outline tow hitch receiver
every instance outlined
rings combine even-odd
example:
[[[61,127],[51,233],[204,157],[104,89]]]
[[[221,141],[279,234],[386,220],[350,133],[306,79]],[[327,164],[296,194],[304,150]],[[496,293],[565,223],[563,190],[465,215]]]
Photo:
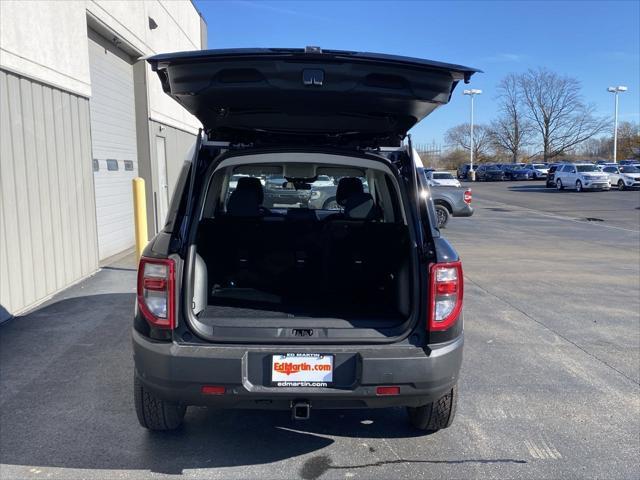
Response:
[[[311,407],[309,401],[296,401],[292,403],[292,420],[308,420],[310,417],[310,409]]]

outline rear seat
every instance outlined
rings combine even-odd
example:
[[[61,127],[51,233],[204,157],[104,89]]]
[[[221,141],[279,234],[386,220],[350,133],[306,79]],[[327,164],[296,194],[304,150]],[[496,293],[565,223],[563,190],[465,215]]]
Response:
[[[376,222],[380,214],[370,195],[357,188],[352,188],[347,198],[342,198],[345,209],[342,215],[320,222],[312,209],[289,209],[285,218],[260,214],[261,184],[240,187],[241,179],[228,204],[228,212],[213,219],[204,219],[200,222],[197,249],[208,266],[209,293],[215,284],[225,287],[253,288],[282,295],[286,294],[311,296],[315,293],[332,292],[337,295],[349,295],[353,292],[370,292],[372,284],[381,289],[389,282],[406,244],[407,235],[406,226]],[[240,195],[233,198],[240,189]]]
[[[214,285],[243,287],[275,292],[291,292],[306,288],[312,288],[318,280],[319,263],[321,259],[319,235],[321,227],[312,209],[290,209],[285,217],[273,215],[261,206],[263,198],[262,186],[257,179],[246,177],[240,179],[227,204],[227,214],[218,215],[215,219],[203,219],[199,227],[198,250],[209,268],[209,293]]]
[[[376,221],[382,218],[381,212],[370,194],[360,191],[343,200],[344,212],[342,216],[331,218],[325,225],[322,236],[323,242],[323,258],[324,276],[330,289],[336,293],[356,294],[370,294],[372,288],[378,289],[382,295],[386,289],[390,294],[394,277],[407,243],[407,231],[405,226]]]

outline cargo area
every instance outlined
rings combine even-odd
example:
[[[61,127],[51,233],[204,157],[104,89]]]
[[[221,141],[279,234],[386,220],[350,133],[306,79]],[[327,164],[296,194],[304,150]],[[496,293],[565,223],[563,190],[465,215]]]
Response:
[[[409,312],[409,289],[408,242],[406,226],[337,220],[323,222],[298,220],[282,217],[276,221],[223,219],[202,222],[199,232],[198,252],[207,270],[207,306],[198,317],[210,325],[237,325],[241,318],[244,326],[331,326],[335,328],[389,326],[404,322]]]
[[[286,337],[299,331],[311,337],[397,336],[407,325],[412,311],[412,253],[408,227],[403,220],[396,188],[384,172],[355,166],[341,167],[297,164],[280,166],[268,165],[231,167],[218,173],[210,186],[209,202],[198,225],[194,271],[193,324],[213,339],[255,337]],[[264,208],[264,204],[273,204],[265,195],[274,177],[294,183],[302,200],[280,208]],[[304,202],[304,198],[313,198],[314,181],[321,176],[326,191],[327,175],[335,181],[336,210],[326,210]],[[299,177],[292,177],[288,172],[295,172]]]

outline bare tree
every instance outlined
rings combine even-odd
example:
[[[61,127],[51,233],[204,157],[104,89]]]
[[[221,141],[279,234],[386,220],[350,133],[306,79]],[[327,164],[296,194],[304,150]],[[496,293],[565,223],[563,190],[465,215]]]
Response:
[[[530,144],[533,130],[531,124],[525,117],[523,113],[523,105],[519,79],[516,74],[508,74],[497,86],[500,116],[490,124],[491,139],[494,146],[498,151],[504,152],[510,156],[512,162],[517,162],[525,146]]]
[[[526,73],[519,76],[519,84],[526,109],[526,113],[541,141],[543,158],[545,162],[552,158],[562,154],[566,151],[603,131],[608,125],[608,121],[594,116],[595,107],[584,103],[580,94],[580,86],[578,80],[568,77],[564,77],[545,69],[541,68],[537,70],[530,70]]]
[[[640,127],[637,123],[631,122],[621,122],[618,126],[618,158],[623,159],[640,158]],[[613,146],[613,135],[596,138],[592,138],[584,142],[578,152],[582,156],[604,159],[608,159],[612,158]]]
[[[452,147],[458,147],[470,152],[470,125],[467,123],[458,125],[449,129],[445,134],[445,142]],[[489,128],[483,125],[474,125],[474,159],[480,160],[487,156],[491,145],[491,137]]]
[[[620,159],[633,159],[631,158],[640,159],[640,127],[637,123],[627,122],[621,122],[618,127],[618,154]]]

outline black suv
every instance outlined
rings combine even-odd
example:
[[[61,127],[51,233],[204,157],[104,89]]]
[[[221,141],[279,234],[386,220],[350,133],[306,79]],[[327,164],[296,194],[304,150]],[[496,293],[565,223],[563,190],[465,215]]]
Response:
[[[476,181],[501,181],[505,180],[505,173],[503,169],[497,165],[488,164],[480,165],[476,171]]]
[[[139,263],[137,300],[133,331],[135,408],[141,425],[153,430],[172,430],[180,425],[188,405],[234,408],[290,410],[294,419],[306,419],[316,409],[406,406],[412,425],[431,432],[449,426],[454,418],[463,343],[463,272],[458,254],[436,229],[434,205],[422,195],[407,130],[439,106],[448,102],[455,87],[478,70],[401,56],[310,49],[213,50],[159,55],[148,60],[160,78],[164,91],[200,119],[205,129],[198,137],[191,160],[184,163],[163,229],[147,246]],[[300,202],[265,205],[264,179],[274,178],[307,195],[313,184],[326,177],[337,180],[335,205],[327,209]]]

